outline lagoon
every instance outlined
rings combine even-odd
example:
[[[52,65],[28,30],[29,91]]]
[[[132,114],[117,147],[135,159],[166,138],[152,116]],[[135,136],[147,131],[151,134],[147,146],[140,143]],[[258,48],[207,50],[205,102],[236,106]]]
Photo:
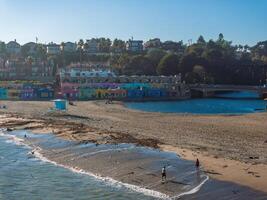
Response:
[[[212,98],[202,98],[185,100],[175,101],[171,101],[165,102],[167,101],[155,102],[130,102],[125,104],[127,108],[151,112],[176,113],[206,114],[242,114],[260,112],[264,112],[266,105],[266,101],[259,99],[254,93],[248,92],[230,92],[228,93],[222,93],[218,94]]]

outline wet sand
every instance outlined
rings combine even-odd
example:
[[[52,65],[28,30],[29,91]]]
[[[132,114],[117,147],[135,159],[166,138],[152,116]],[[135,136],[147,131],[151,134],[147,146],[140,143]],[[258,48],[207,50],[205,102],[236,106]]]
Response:
[[[85,142],[95,142],[100,144],[111,143],[134,143],[157,148],[159,147],[167,151],[173,151],[185,159],[194,160],[199,157],[202,165],[207,173],[212,177],[220,180],[229,181],[253,188],[262,191],[267,192],[267,125],[267,113],[261,113],[236,116],[228,116],[218,115],[214,116],[204,115],[184,115],[153,113],[134,111],[123,107],[120,103],[107,105],[103,102],[75,102],[76,106],[70,106],[67,112],[59,113],[48,110],[53,106],[52,102],[12,102],[8,101],[3,103],[9,108],[0,112],[5,113],[13,113],[8,117],[23,117],[23,119],[1,118],[2,125],[13,127],[29,129],[36,132],[53,132],[59,136],[84,143]],[[28,121],[19,123],[18,121]]]

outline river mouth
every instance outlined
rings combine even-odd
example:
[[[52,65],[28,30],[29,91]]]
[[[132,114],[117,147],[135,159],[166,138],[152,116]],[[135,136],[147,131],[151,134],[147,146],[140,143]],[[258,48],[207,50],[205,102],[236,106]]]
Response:
[[[109,144],[101,145],[97,145],[92,143],[82,144],[75,142],[65,140],[57,137],[52,134],[33,134],[27,131],[14,131],[3,134],[10,138],[19,145],[23,145],[29,148],[27,157],[30,160],[36,157],[57,167],[69,169],[73,172],[92,177],[116,188],[122,188],[126,191],[131,191],[145,195],[150,198],[173,199],[180,197],[184,199],[193,198],[195,194],[201,193],[201,187],[207,188],[206,194],[211,192],[209,188],[218,189],[216,186],[219,182],[212,183],[208,180],[208,176],[200,170],[196,169],[193,162],[180,159],[176,154],[159,151],[160,150],[145,147],[137,146],[133,144],[123,144],[113,145]],[[161,169],[164,165],[167,169],[167,181],[162,184],[161,177]],[[137,199],[146,199],[140,197],[136,194]],[[238,192],[243,190],[238,187]],[[228,186],[232,184],[222,183]],[[259,193],[251,193],[255,196]],[[216,192],[211,194],[217,196]],[[57,177],[59,180],[63,177]]]

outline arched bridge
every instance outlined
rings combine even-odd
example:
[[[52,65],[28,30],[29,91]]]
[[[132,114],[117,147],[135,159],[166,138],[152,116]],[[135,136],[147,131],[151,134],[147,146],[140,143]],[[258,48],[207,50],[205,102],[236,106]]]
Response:
[[[267,86],[260,86],[242,85],[222,85],[204,84],[191,84],[189,86],[192,92],[193,91],[201,92],[203,95],[204,96],[208,96],[213,93],[215,92],[226,91],[224,92],[245,91],[249,91],[258,93],[260,97],[265,97],[263,96],[267,95]]]

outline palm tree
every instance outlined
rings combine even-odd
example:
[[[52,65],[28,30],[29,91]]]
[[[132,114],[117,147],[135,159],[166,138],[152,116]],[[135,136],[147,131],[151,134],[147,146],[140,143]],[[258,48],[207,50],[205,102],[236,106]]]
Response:
[[[78,42],[78,48],[80,56],[80,64],[82,61],[82,49],[84,45],[84,43],[83,39],[80,39]]]

